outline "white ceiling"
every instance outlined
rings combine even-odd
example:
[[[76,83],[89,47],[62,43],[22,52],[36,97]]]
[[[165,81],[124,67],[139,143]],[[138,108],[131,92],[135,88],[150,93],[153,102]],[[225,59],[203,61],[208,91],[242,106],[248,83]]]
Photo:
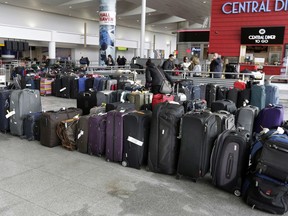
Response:
[[[188,28],[192,29],[195,28],[207,28],[209,24],[207,21],[209,20],[210,12],[211,0],[146,0],[147,7],[146,20],[146,29],[148,30],[160,32],[174,32],[180,27],[177,27],[178,22],[184,21],[188,21]],[[86,19],[91,20],[98,20],[99,0],[0,0],[0,3],[26,8],[38,10]],[[141,10],[142,0],[117,0],[117,20],[116,24],[118,25],[136,28],[140,28],[141,24]]]

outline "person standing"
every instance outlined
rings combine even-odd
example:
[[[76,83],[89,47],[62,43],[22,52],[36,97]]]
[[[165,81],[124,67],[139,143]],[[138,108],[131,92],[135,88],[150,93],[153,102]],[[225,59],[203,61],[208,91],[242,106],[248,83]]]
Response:
[[[189,57],[185,56],[183,58],[183,63],[181,63],[181,70],[183,70],[183,72],[182,77],[185,78],[186,78],[186,74],[188,70],[189,72],[189,67],[191,63],[191,62],[188,61],[188,58]]]
[[[213,77],[211,73],[210,76],[210,77],[219,78],[221,78],[222,74],[222,62],[221,58],[220,58],[218,53],[214,53],[212,60],[210,64],[210,72],[216,72],[218,73],[213,73]]]
[[[107,66],[115,66],[115,63],[111,55],[109,54],[107,59],[105,63]]]
[[[198,57],[194,57],[193,60],[192,64],[194,65],[193,70],[192,68],[193,76],[198,77],[202,76],[201,75],[201,73],[200,73],[202,70],[200,63],[200,61]]]
[[[163,70],[168,71],[170,71],[167,73],[171,74],[170,73],[172,74],[172,70],[176,69],[175,68],[174,59],[174,55],[172,54],[170,54],[168,59],[165,61],[164,62],[162,68]]]

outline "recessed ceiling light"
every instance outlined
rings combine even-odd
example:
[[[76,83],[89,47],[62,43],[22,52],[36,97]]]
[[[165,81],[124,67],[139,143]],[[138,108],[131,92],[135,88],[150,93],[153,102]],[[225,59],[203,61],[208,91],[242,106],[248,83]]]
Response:
[[[153,27],[156,25],[151,25]]]
[[[167,26],[164,27],[167,28]]]
[[[70,10],[72,7],[73,6],[69,6]]]
[[[204,1],[202,2],[205,4],[208,2]]]
[[[99,11],[95,11],[98,13],[99,13]]]
[[[40,10],[43,11],[45,9],[41,8]]]
[[[139,22],[139,20],[136,21]]]
[[[150,16],[151,14],[152,13],[147,14]]]
[[[5,4],[8,4],[8,2],[5,2]]]

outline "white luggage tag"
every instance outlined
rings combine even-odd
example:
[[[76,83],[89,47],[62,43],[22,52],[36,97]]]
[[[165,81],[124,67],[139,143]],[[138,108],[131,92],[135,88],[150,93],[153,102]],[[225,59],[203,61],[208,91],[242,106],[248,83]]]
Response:
[[[7,113],[9,113],[5,115],[6,119],[7,119],[16,114],[15,110],[14,110],[10,112],[7,110]]]
[[[84,135],[84,131],[83,130],[79,130],[81,131],[78,133],[77,139],[80,139],[81,136]]]
[[[63,88],[58,91],[62,92],[67,89],[66,88],[66,87]]]
[[[131,142],[139,146],[142,146],[143,144],[143,142],[130,136],[128,136],[127,141]]]

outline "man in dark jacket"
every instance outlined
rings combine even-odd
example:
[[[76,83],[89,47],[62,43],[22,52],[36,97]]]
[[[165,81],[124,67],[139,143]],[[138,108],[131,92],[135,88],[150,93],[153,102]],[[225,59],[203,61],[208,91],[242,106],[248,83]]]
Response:
[[[164,70],[168,70],[168,73],[171,74],[172,74],[172,70],[176,69],[175,68],[174,59],[174,55],[172,54],[170,54],[168,59],[165,61],[164,62],[162,66],[163,71]]]
[[[152,85],[151,86],[151,90],[153,94],[157,94],[161,93],[159,91],[161,87],[163,81],[166,79],[171,83],[171,87],[173,85],[173,81],[171,77],[161,68],[156,67],[154,63],[151,62],[151,59],[148,59],[147,63],[146,61],[146,69],[145,73],[146,79],[146,86]]]
[[[213,58],[210,64],[210,72],[219,72],[213,74],[214,78],[221,78],[222,74],[222,61],[218,54],[219,53],[214,53]],[[212,77],[212,74],[210,74],[210,77]]]

